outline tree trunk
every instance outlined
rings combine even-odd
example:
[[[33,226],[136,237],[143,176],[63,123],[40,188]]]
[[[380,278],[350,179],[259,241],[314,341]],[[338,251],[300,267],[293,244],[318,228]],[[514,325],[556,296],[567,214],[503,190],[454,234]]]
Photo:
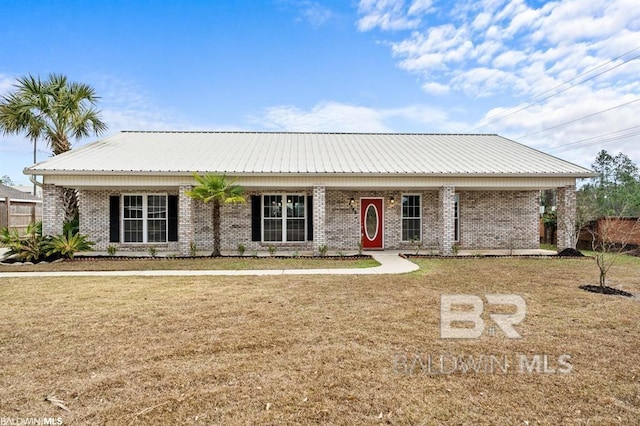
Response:
[[[71,222],[74,218],[78,216],[79,212],[78,204],[77,191],[72,188],[65,188],[63,192],[63,204],[65,215],[64,222]]]
[[[220,212],[220,200],[213,200],[213,210],[212,214],[213,218],[212,217],[213,223],[213,249],[212,256],[217,257],[221,256],[220,247],[220,227],[221,223]]]

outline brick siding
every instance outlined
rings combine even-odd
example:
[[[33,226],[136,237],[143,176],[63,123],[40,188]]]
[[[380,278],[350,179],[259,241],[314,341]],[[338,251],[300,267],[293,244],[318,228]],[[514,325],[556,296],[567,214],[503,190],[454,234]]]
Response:
[[[442,250],[445,246],[443,214],[452,219],[447,221],[447,234],[453,244],[453,186],[427,191],[367,191],[329,190],[318,186],[296,190],[248,191],[246,203],[221,206],[221,250],[235,252],[239,244],[244,244],[247,253],[266,250],[269,245],[277,247],[278,252],[317,251],[320,246],[326,244],[330,250],[357,250],[360,239],[360,198],[365,197],[383,197],[385,249],[411,249],[412,242],[401,242],[401,198],[403,194],[421,195],[422,225],[422,247]],[[460,247],[469,249],[494,248],[538,248],[538,191],[459,191],[460,209]],[[167,194],[179,196],[179,242],[143,244],[109,243],[109,196],[122,194],[113,190],[83,190],[79,191],[80,232],[89,235],[97,251],[105,251],[109,245],[115,245],[119,251],[145,251],[152,245],[160,252],[171,252],[187,255],[192,241],[198,251],[212,251],[212,205],[188,198],[184,193],[190,187],[182,186]],[[265,243],[251,241],[251,196],[265,193],[299,193],[314,196],[314,242],[286,243]],[[45,203],[43,214],[46,223],[62,222],[61,205],[52,209],[51,203]],[[46,198],[58,193],[58,188],[47,185],[44,192]],[[124,191],[128,193],[168,193],[161,191]],[[356,200],[355,213],[349,203],[352,197]],[[325,201],[324,212],[320,200],[323,194]],[[320,229],[323,222],[325,231],[324,236]],[[395,204],[391,206],[390,199],[393,195]],[[440,202],[446,197],[448,203]]]

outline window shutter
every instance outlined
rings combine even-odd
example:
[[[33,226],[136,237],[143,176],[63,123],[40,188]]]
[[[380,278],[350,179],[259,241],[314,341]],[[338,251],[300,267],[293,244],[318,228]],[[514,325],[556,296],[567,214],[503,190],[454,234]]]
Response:
[[[168,232],[167,239],[171,242],[178,241],[178,196],[174,195],[169,195],[167,202]]]
[[[115,196],[109,196],[109,224],[110,222],[109,235],[110,235],[109,240],[111,242],[120,242],[120,207],[119,202],[121,197],[117,195]]]
[[[309,241],[313,241],[313,197],[311,196],[307,196],[307,201],[306,199],[307,205],[307,240]]]
[[[261,196],[257,195],[251,195],[251,215],[252,231],[251,233],[252,237],[252,241],[261,241]]]

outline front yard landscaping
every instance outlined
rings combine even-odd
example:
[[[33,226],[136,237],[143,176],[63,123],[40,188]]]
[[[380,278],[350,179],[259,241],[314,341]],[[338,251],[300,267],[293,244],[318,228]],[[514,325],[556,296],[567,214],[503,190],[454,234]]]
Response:
[[[635,294],[634,298],[596,294],[579,290],[580,285],[597,284],[597,270],[591,261],[582,259],[418,259],[421,270],[411,274],[387,276],[331,276],[4,278],[0,282],[0,418],[60,417],[67,424],[499,424],[536,425],[637,424],[640,419],[640,300],[640,258],[626,258],[610,271],[609,284]],[[440,298],[442,294],[474,294],[484,301],[485,332],[477,339],[441,339],[440,334]],[[515,326],[522,339],[509,339],[494,327],[489,314],[505,312],[508,307],[489,305],[485,294],[517,294],[526,301],[526,318]],[[483,356],[509,360],[508,369],[439,369],[436,360],[443,357],[479,360]],[[521,356],[533,364],[530,372],[518,363]],[[61,400],[69,411],[57,407],[45,398]],[[425,366],[430,355],[434,361],[431,369]],[[546,364],[533,365],[537,358]]]

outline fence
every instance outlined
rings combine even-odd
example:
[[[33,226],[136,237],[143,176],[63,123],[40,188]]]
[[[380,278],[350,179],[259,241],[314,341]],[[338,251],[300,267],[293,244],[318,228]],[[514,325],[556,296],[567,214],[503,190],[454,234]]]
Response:
[[[4,199],[0,199],[0,229],[7,227],[9,228],[16,229],[20,232],[24,232],[29,224],[42,218],[42,204],[39,202],[17,201],[11,201],[8,197]]]

